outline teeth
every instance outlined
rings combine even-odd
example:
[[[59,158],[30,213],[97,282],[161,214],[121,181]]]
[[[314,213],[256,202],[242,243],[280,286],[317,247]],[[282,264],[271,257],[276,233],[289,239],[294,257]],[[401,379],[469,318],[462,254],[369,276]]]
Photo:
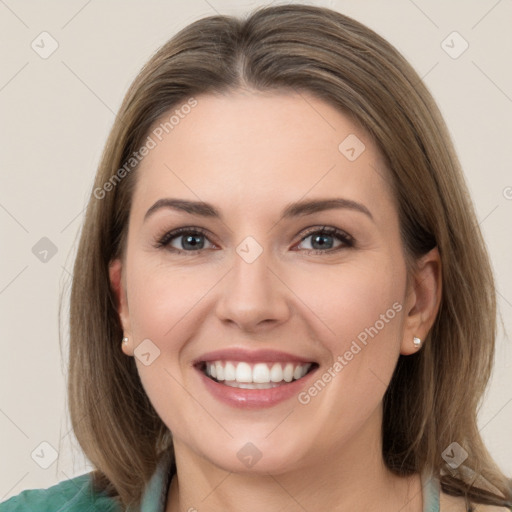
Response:
[[[227,381],[234,381],[236,377],[236,369],[234,365],[230,362],[227,362],[224,368],[224,379]],[[211,376],[215,377],[215,374]],[[212,364],[212,368],[214,367]]]
[[[255,383],[270,383],[270,371],[267,365],[263,363],[259,363],[254,366],[252,373],[252,381]]]
[[[277,382],[281,382],[283,379],[283,371],[282,366],[278,363],[274,363],[274,364],[270,370],[270,380],[275,383]]]
[[[285,367],[283,372],[284,380],[287,382],[291,382],[293,379],[294,368],[293,364],[289,363],[287,363]]]
[[[221,381],[224,380],[224,368],[221,363],[222,362],[216,362],[215,364],[216,378]]]
[[[251,368],[249,364],[244,362],[240,362],[236,367],[236,371],[235,380],[242,383],[248,383],[252,382],[252,373]],[[218,377],[216,378],[219,380],[225,380]],[[216,362],[216,365],[221,363]]]
[[[215,361],[206,363],[206,375],[210,376],[218,381],[222,381],[227,385],[234,387],[256,389],[264,389],[277,386],[279,383],[288,382],[302,378],[308,371],[312,363],[303,364],[291,363],[256,363],[252,365],[246,362]]]
[[[280,384],[269,382],[271,383],[240,383],[236,381],[224,381],[223,383],[228,386],[233,387],[247,389],[268,389],[280,386]]]

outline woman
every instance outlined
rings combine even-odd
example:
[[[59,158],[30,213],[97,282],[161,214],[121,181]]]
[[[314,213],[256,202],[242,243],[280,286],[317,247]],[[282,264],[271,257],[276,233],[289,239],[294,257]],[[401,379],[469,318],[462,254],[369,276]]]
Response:
[[[28,490],[0,505],[0,511],[62,509],[190,511],[197,510],[333,510],[426,511],[505,510],[512,505],[512,485],[489,456],[478,431],[475,412],[491,372],[495,335],[495,291],[489,261],[460,167],[438,108],[414,70],[388,42],[356,21],[326,8],[291,5],[258,9],[245,20],[216,15],[191,24],[170,40],[145,66],[128,91],[106,145],[88,207],[75,265],[71,301],[69,398],[71,419],[78,442],[97,470],[41,491]]]

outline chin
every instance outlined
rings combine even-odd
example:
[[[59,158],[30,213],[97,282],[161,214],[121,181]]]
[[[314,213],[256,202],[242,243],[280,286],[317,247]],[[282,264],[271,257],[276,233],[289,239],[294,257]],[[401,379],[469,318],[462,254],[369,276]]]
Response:
[[[294,470],[305,463],[305,449],[303,444],[298,441],[284,445],[277,438],[273,440],[267,439],[263,436],[250,442],[250,435],[242,438],[238,437],[217,445],[213,450],[211,444],[198,451],[200,455],[222,470],[235,473],[260,475],[265,474],[279,474]]]

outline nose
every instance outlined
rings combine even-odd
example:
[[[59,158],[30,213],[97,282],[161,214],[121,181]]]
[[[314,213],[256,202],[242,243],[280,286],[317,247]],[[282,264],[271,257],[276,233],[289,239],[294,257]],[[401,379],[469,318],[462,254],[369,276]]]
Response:
[[[265,250],[257,259],[249,263],[235,253],[233,266],[223,280],[223,286],[216,308],[216,313],[219,319],[224,323],[235,325],[241,330],[254,333],[276,327],[286,321],[290,315],[290,307],[289,300],[291,292],[277,273],[268,266],[268,261]]]

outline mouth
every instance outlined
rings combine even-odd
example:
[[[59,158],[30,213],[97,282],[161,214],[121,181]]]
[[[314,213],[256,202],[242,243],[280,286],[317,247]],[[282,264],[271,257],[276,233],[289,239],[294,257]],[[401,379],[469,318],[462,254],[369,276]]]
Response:
[[[319,365],[315,362],[307,362],[309,363],[286,361],[265,361],[257,362],[226,360],[199,361],[195,366],[200,371],[208,378],[219,384],[233,388],[260,390],[280,387],[302,379],[307,375],[315,370]]]

